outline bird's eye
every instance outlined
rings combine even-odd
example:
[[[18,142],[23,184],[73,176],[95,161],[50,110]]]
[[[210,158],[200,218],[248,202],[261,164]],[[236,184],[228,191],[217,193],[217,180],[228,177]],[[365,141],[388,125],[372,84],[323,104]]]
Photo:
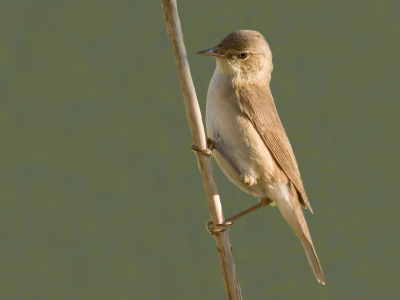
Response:
[[[239,54],[238,57],[240,59],[246,59],[248,57],[248,53],[244,52],[243,52]]]

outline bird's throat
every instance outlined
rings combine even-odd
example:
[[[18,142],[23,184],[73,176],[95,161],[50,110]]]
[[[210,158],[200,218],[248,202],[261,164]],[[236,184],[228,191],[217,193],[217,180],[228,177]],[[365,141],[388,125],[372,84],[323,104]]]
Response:
[[[225,76],[233,76],[237,75],[233,66],[223,58],[216,58],[216,63],[218,72],[222,75]]]

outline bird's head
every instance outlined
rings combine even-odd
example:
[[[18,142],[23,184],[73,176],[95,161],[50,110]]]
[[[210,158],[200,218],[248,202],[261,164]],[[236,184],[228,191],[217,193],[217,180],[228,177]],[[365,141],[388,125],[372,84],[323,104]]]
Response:
[[[269,81],[273,67],[272,60],[272,54],[268,44],[264,38],[259,32],[250,30],[238,30],[225,37],[218,45],[210,49],[198,52],[197,55],[214,56],[217,61],[217,66],[218,70],[222,75],[233,76],[239,79],[252,81],[255,80],[267,80]]]

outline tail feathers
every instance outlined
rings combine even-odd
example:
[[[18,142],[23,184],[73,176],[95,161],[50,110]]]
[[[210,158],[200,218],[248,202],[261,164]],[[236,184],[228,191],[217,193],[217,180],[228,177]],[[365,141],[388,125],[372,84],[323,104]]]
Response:
[[[310,264],[317,279],[321,284],[325,285],[325,280],[323,272],[314,247],[307,239],[303,239],[302,242],[304,248]]]
[[[325,285],[325,280],[323,272],[314,247],[311,238],[306,221],[303,214],[296,192],[292,186],[292,190],[288,194],[289,197],[284,197],[276,202],[282,214],[291,226],[301,241],[305,250],[309,262],[317,279],[320,283]]]

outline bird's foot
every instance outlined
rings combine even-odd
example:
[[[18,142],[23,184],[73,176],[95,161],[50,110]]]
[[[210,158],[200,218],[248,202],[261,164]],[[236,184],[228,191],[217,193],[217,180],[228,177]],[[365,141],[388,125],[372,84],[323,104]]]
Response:
[[[213,154],[213,150],[215,149],[215,141],[209,138],[206,139],[207,143],[207,149],[201,149],[197,146],[193,144],[192,144],[190,148],[195,151],[198,152],[200,152],[204,154],[209,156]]]
[[[214,228],[214,225],[212,221],[210,220],[206,222],[206,225],[207,229],[210,233],[210,235],[213,235],[218,234],[225,231],[229,229],[230,228],[226,228],[226,226],[230,226],[234,224],[234,222],[228,219],[226,219],[223,224],[217,224],[218,228]]]
[[[194,151],[198,152],[202,152],[201,153],[208,156],[212,155],[212,150],[208,149],[201,149],[197,146],[194,144],[192,144],[190,148]]]

